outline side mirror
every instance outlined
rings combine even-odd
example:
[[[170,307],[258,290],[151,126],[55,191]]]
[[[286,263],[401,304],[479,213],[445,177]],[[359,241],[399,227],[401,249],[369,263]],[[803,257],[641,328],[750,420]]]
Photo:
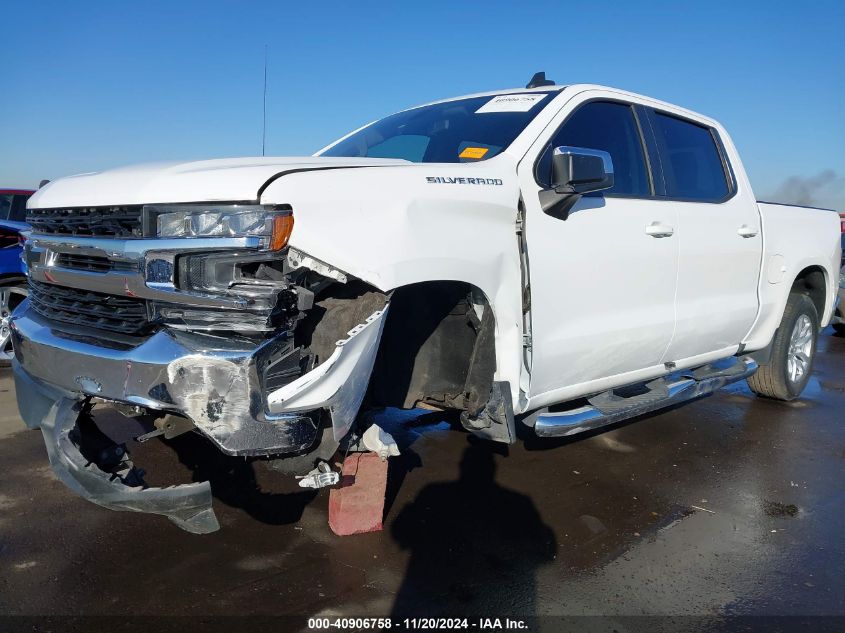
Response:
[[[552,187],[557,194],[582,194],[612,188],[614,183],[614,174],[611,155],[604,151],[584,148],[561,146],[553,149],[552,162]]]

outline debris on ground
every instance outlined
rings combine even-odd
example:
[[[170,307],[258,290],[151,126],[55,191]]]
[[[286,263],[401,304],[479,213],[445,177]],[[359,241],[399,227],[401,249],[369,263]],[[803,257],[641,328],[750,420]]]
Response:
[[[392,435],[376,424],[372,424],[364,433],[362,439],[363,444],[366,449],[375,453],[383,460],[389,457],[398,456],[400,453],[398,446]]]
[[[784,517],[795,517],[799,512],[799,508],[794,504],[785,504],[780,502],[770,501],[764,501],[764,510],[766,514],[771,517],[781,518]]]
[[[303,488],[308,488],[319,489],[337,484],[340,480],[340,474],[332,470],[330,465],[326,462],[320,462],[314,469],[307,474],[302,476],[297,476],[299,486]]]

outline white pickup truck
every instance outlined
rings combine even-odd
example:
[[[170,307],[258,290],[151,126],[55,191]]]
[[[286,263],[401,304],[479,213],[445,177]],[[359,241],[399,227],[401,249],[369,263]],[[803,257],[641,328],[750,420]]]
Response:
[[[546,438],[587,431],[694,397],[744,378],[759,395],[784,400],[798,397],[810,377],[818,332],[834,313],[841,251],[839,217],[830,211],[757,202],[728,132],[712,119],[654,99],[595,85],[555,86],[539,72],[527,87],[448,99],[401,112],[364,126],[309,157],[230,159],[144,165],[57,179],[29,200],[30,235],[25,252],[31,294],[11,318],[18,406],[28,426],[42,429],[53,468],[71,489],[106,507],[163,514],[193,533],[217,529],[208,482],[164,488],[147,487],[122,444],[87,446],[86,437],[98,434],[88,415],[92,403],[106,403],[127,413],[161,412],[143,438],[198,431],[226,454],[266,460],[293,472],[305,473],[351,435],[362,433],[362,407],[425,407],[459,411],[466,430],[495,441],[514,442],[517,428]]]

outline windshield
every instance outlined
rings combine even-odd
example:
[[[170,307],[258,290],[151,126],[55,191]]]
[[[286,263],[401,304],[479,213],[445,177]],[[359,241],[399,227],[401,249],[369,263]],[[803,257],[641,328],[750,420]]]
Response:
[[[397,113],[373,123],[324,151],[321,156],[347,157],[394,158],[426,163],[449,163],[470,162],[491,158],[505,149],[552,98],[548,92],[533,92],[477,97],[429,105]]]

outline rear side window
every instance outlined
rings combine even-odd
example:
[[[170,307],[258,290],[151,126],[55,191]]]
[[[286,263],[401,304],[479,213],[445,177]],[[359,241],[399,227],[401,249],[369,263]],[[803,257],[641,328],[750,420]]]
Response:
[[[537,180],[548,187],[551,182],[551,158],[553,147],[568,146],[607,151],[611,156],[614,170],[614,186],[604,193],[644,197],[651,195],[641,139],[631,106],[623,103],[598,101],[585,104],[573,113],[558,131],[537,165]]]
[[[26,221],[26,205],[29,195],[21,195],[19,194],[14,196],[10,212],[8,218],[10,220],[22,222]]]
[[[730,190],[722,159],[713,134],[709,128],[656,111],[652,119],[655,134],[662,165],[667,197],[702,201],[716,201],[726,198]]]
[[[0,220],[8,220],[10,215],[13,202],[15,196],[8,194],[0,194]]]

